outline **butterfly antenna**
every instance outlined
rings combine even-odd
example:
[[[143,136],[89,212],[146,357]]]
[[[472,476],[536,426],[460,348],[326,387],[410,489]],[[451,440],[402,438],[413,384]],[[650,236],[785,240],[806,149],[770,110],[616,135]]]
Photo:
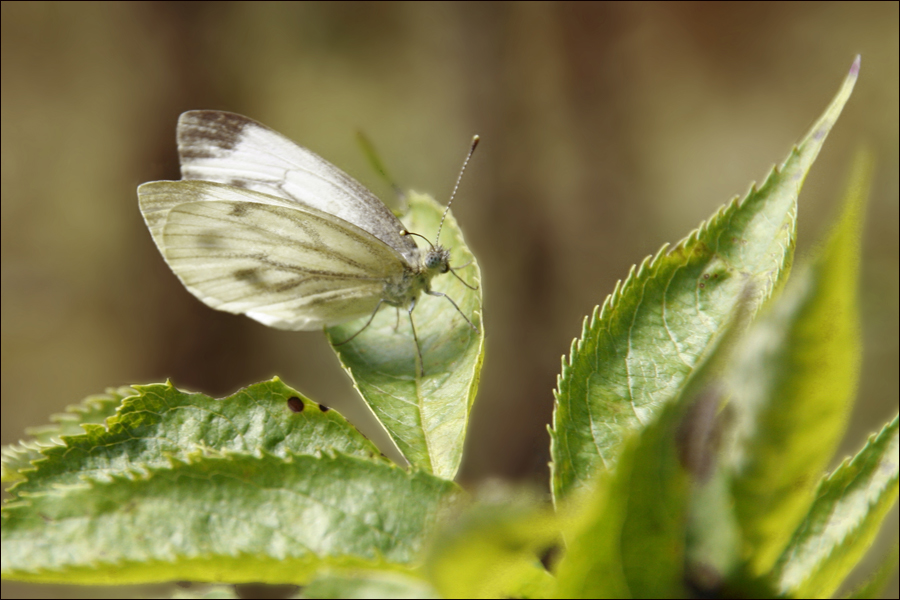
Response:
[[[409,231],[405,229],[399,232],[401,236],[406,236],[408,235],[420,237],[426,241],[433,250],[435,248],[434,244],[432,244],[428,238],[420,234]]]
[[[469,161],[475,150],[480,140],[479,136],[475,135],[472,139],[471,146],[462,166],[449,200],[441,219],[436,237],[435,245],[439,243],[440,235],[444,221],[459,187],[462,178]]]

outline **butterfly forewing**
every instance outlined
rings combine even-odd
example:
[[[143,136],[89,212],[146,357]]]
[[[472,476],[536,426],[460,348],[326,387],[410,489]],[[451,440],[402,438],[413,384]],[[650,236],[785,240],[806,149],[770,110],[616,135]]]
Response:
[[[243,313],[265,324],[282,329],[316,329],[370,314],[382,298],[385,280],[401,276],[408,267],[402,257],[370,234],[329,214],[252,191],[210,182],[188,181],[184,182],[156,182],[143,185],[139,190],[142,209],[156,225],[154,236],[169,265],[191,292],[211,307],[234,313]]]
[[[410,266],[418,265],[419,252],[414,242],[402,233],[403,225],[380,200],[350,176],[312,152],[299,146],[284,136],[251,119],[237,114],[217,111],[191,111],[182,114],[178,123],[178,145],[183,179],[218,182],[288,199],[333,215],[367,231],[402,255]]]

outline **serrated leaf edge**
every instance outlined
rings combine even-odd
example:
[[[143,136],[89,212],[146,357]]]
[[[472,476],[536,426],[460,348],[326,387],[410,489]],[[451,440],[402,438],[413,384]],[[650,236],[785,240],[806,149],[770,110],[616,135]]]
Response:
[[[107,418],[103,424],[93,423],[83,423],[84,434],[60,436],[60,444],[41,445],[39,451],[41,456],[31,461],[32,468],[17,470],[22,477],[12,480],[8,491],[17,498],[43,496],[43,492],[57,490],[63,492],[72,489],[78,489],[80,485],[72,483],[51,483],[44,489],[24,491],[18,489],[28,481],[28,476],[37,472],[41,464],[50,458],[44,451],[61,447],[72,448],[68,441],[102,431],[109,432],[110,425],[114,425],[127,401],[156,393],[159,387],[190,396],[197,395],[217,401],[221,401],[243,392],[253,386],[268,384],[280,384],[296,392],[304,399],[314,404],[319,405],[286,383],[278,376],[248,385],[221,397],[216,397],[179,388],[168,378],[165,383],[147,384],[134,384],[121,389],[132,389],[136,393],[121,398],[114,414]],[[165,452],[161,455],[167,462],[149,466],[136,463],[115,472],[128,473],[143,476],[147,468],[172,468],[171,459],[199,452],[208,457],[247,456],[259,458],[268,453],[260,449],[250,452],[231,450],[222,451],[201,444],[193,443],[189,448],[176,452]],[[330,409],[343,420],[346,425],[368,440],[353,423],[336,410]],[[378,463],[395,464],[380,454],[374,454],[368,459]],[[318,457],[332,449],[328,448],[312,454],[286,453],[295,456],[314,456]],[[78,480],[90,481],[92,477],[86,474],[77,474]],[[101,481],[111,474],[97,474],[94,479]],[[13,506],[14,502],[7,502],[4,506]],[[373,448],[378,448],[371,441]]]
[[[54,435],[53,431],[61,430],[60,423],[65,422],[71,423],[81,421],[83,416],[103,404],[117,403],[116,409],[103,422],[117,415],[124,401],[138,393],[133,386],[122,386],[118,388],[107,388],[106,393],[89,395],[79,403],[67,406],[65,412],[52,414],[49,419],[52,423],[26,428],[26,434],[33,436],[32,439],[24,439],[16,443],[0,447],[0,462],[5,470],[9,470],[10,476],[14,471],[19,477],[4,477],[4,481],[16,484],[28,478],[28,474],[37,470],[36,464],[46,459],[45,450],[66,445],[65,439],[84,434],[64,434]],[[29,455],[33,457],[28,461],[31,467],[15,468],[11,466],[18,457],[24,458]],[[99,423],[91,422],[80,422],[85,434],[91,426],[104,426]],[[48,436],[50,440],[35,439],[39,436]]]
[[[711,217],[703,221],[670,249],[665,243],[655,255],[648,255],[637,267],[633,265],[624,281],[618,280],[612,293],[608,295],[601,306],[595,306],[589,319],[585,317],[581,337],[573,339],[568,357],[563,354],[561,371],[557,378],[557,387],[553,390],[554,406],[552,422],[547,428],[551,438],[551,448],[560,442],[557,434],[560,399],[577,355],[582,349],[586,336],[595,334],[603,323],[612,319],[619,299],[640,283],[645,283],[663,256],[680,250],[689,251],[698,242],[702,233],[719,224],[723,219],[730,218],[745,204],[751,201],[779,177],[793,160],[799,162],[803,157],[801,150],[809,141],[820,142],[830,131],[843,109],[858,78],[861,58],[857,55],[839,90],[826,109],[799,143],[793,145],[790,152],[780,165],[776,164],[770,169],[761,186],[753,182],[743,198],[736,196],[718,208]],[[797,201],[785,215],[792,232],[790,246],[784,246],[780,264],[784,267],[766,275],[766,285],[757,290],[757,299],[749,317],[758,313],[765,301],[771,298],[778,283],[778,276],[788,273],[791,264],[783,258],[793,246],[796,233]],[[821,148],[821,142],[808,158],[809,162],[795,178],[799,179],[797,192]],[[555,463],[551,460],[551,487],[555,486]]]
[[[869,435],[864,446],[855,455],[844,458],[839,465],[821,479],[816,489],[815,498],[819,498],[823,495],[824,489],[829,483],[838,482],[840,478],[846,476],[845,470],[853,467],[869,458],[866,451],[879,444],[897,428],[900,415],[896,415],[878,431]],[[842,552],[842,545],[849,538],[846,536],[834,544],[828,554],[823,555],[814,568],[829,562],[836,552]],[[779,576],[783,573],[783,568],[787,563],[794,546],[789,544],[775,568]],[[849,488],[861,475],[858,473],[845,482],[841,489]],[[807,524],[804,518],[793,535],[799,535]],[[781,592],[789,596],[792,590],[797,588],[786,588],[781,583]],[[893,478],[896,483],[900,475],[900,471],[895,471]],[[877,496],[874,502],[867,503],[869,508],[878,503]],[[864,520],[867,515],[863,515],[857,524],[857,528]],[[814,508],[815,501],[810,509]],[[898,435],[895,431],[892,435]],[[853,531],[848,532],[851,536]]]

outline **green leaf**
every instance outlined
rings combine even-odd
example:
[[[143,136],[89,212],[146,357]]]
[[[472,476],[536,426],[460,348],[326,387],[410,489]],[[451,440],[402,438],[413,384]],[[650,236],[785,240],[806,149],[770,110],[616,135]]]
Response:
[[[594,481],[594,490],[581,489],[557,508],[561,514],[575,514],[579,517],[570,519],[576,523],[566,528],[566,553],[560,561],[556,572],[558,585],[554,598],[632,598],[623,570],[620,542],[627,509],[628,481],[617,473],[632,472],[637,439],[626,442],[615,470],[602,470]]]
[[[358,571],[353,571],[320,575],[304,588],[300,598],[331,599],[379,599],[383,598],[402,599],[425,599],[440,598],[427,582],[407,574],[384,571]]]
[[[170,466],[145,468],[142,473],[82,477],[78,484],[40,492],[6,505],[2,512],[2,577],[35,582],[97,583],[114,584],[175,580],[282,583],[304,584],[321,567],[401,568],[415,560],[444,506],[458,498],[458,488],[452,483],[421,472],[408,473],[396,466],[347,455],[277,457],[269,454],[209,456],[199,452],[172,460]]]
[[[219,401],[205,395],[179,391],[169,383],[134,387],[138,395],[126,398],[115,416],[108,418],[105,425],[84,425],[85,434],[61,437],[64,444],[42,449],[42,459],[34,463],[34,470],[25,472],[27,479],[10,488],[13,494],[23,496],[54,487],[79,484],[84,477],[109,477],[142,471],[151,467],[168,467],[171,457],[199,450],[210,454],[230,452],[260,453],[266,452],[279,456],[294,454],[318,454],[328,449],[368,458],[382,459],[377,448],[335,411],[322,408],[276,378],[271,381],[255,384]],[[296,414],[288,406],[289,398],[297,398],[305,408]]]
[[[426,561],[424,571],[442,598],[546,598],[556,585],[553,578],[540,563],[540,554],[562,541],[556,516],[547,509],[520,497],[495,504],[482,503],[473,507],[441,532],[434,543]]]
[[[387,309],[381,310],[370,326],[351,341],[341,345],[336,344],[349,338],[363,327],[367,318],[328,329],[327,333],[343,365],[355,382],[355,386],[404,456],[415,466],[443,478],[452,479],[459,468],[467,423],[479,380],[484,348],[484,332],[481,320],[482,305],[480,271],[452,215],[448,214],[441,233],[441,243],[452,250],[451,266],[456,265],[458,275],[469,285],[480,289],[472,291],[450,273],[433,278],[433,289],[450,297],[479,330],[474,332],[447,299],[423,295],[416,306],[413,316],[424,362],[425,377],[420,376],[417,366],[417,351],[407,315]],[[443,210],[431,197],[410,193],[410,211],[403,221],[410,232],[432,235],[437,231]]]
[[[694,590],[702,597],[735,597],[724,593],[731,578],[740,565],[740,531],[735,517],[730,482],[730,471],[720,463],[708,481],[695,487],[692,494],[688,520],[685,555],[686,579]],[[757,590],[756,598],[771,597],[759,595]]]
[[[900,473],[900,439],[897,415],[876,436],[872,436],[864,448],[850,460],[843,463],[827,478],[820,483],[815,500],[775,567],[773,578],[783,595],[798,598],[830,597],[862,557],[873,541],[885,516],[898,497],[898,477]]]
[[[701,355],[728,320],[748,283],[754,287],[758,304],[764,302],[783,281],[791,264],[795,240],[797,198],[804,179],[851,92],[859,71],[857,59],[834,100],[781,167],[773,170],[758,189],[754,185],[742,201],[734,200],[672,248],[666,246],[631,272],[585,323],[581,339],[574,341],[569,358],[564,360],[558,385],[551,437],[552,489],[556,501],[583,484],[602,466],[609,468],[617,458],[624,438],[647,423],[660,408],[677,395]]]
[[[676,441],[680,407],[670,405],[641,431],[631,433],[613,470],[602,469],[595,481],[595,489],[574,495],[575,509],[563,507],[562,511],[581,510],[583,515],[567,535],[567,551],[558,568],[558,598],[596,598],[685,597],[684,580],[684,547],[689,488],[688,474],[679,463]]]
[[[733,508],[730,467],[721,460],[721,446],[732,419],[722,378],[732,357],[734,349],[745,330],[753,309],[753,286],[748,285],[739,304],[686,383],[675,406],[688,402],[683,408],[676,439],[680,461],[691,477],[686,523],[684,557],[684,580],[694,593],[704,597],[711,597],[725,593],[727,583],[739,564],[739,531]]]
[[[871,174],[871,162],[862,157],[858,160],[846,195],[844,213],[820,256],[808,267],[795,274],[782,295],[748,333],[737,352],[730,380],[737,422],[736,437],[734,493],[736,513],[743,532],[743,555],[753,576],[769,572],[813,500],[815,488],[843,436],[857,388],[861,347],[857,301],[861,220]]]
[[[643,598],[683,596],[685,539],[689,486],[689,479],[677,457],[674,415],[664,413],[656,426],[645,430],[641,435],[629,483],[627,514],[623,525],[621,538],[623,569],[628,585],[635,597]]]
[[[697,365],[674,400],[667,404],[644,429],[632,432],[619,461],[610,469],[601,468],[593,490],[583,489],[561,507],[564,514],[573,510],[570,501],[583,516],[573,519],[575,526],[567,528],[568,551],[559,568],[559,597],[686,597],[688,583],[701,591],[714,591],[723,583],[737,551],[729,491],[718,463],[719,443],[723,431],[721,375],[750,315],[753,290],[747,287],[723,326],[698,359]]]
[[[62,436],[80,435],[84,433],[83,424],[100,424],[115,413],[123,399],[137,393],[133,388],[122,387],[118,389],[109,388],[106,393],[90,396],[77,405],[72,405],[67,408],[65,413],[50,416],[51,424],[27,429],[26,433],[33,437],[17,444],[2,447],[2,482],[15,481],[25,477],[22,471],[33,469],[31,462],[42,458],[41,450],[49,446],[63,445]]]
[[[880,561],[876,569],[866,582],[845,597],[850,599],[861,600],[871,600],[882,598],[890,579],[898,569],[898,558],[900,558],[900,543],[895,539],[894,545],[891,549]]]

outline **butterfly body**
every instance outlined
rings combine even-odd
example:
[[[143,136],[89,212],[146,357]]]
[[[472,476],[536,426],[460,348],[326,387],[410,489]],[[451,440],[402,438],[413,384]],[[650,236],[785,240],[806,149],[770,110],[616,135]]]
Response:
[[[421,294],[444,295],[431,290],[432,277],[450,271],[450,251],[438,245],[422,252],[402,224],[378,198],[338,168],[267,127],[240,115],[216,111],[192,111],[180,115],[177,134],[183,180],[149,182],[138,187],[140,209],[153,238],[168,264],[190,292],[212,308],[245,315],[274,328],[293,330],[314,330],[371,315],[384,303],[411,311]]]

